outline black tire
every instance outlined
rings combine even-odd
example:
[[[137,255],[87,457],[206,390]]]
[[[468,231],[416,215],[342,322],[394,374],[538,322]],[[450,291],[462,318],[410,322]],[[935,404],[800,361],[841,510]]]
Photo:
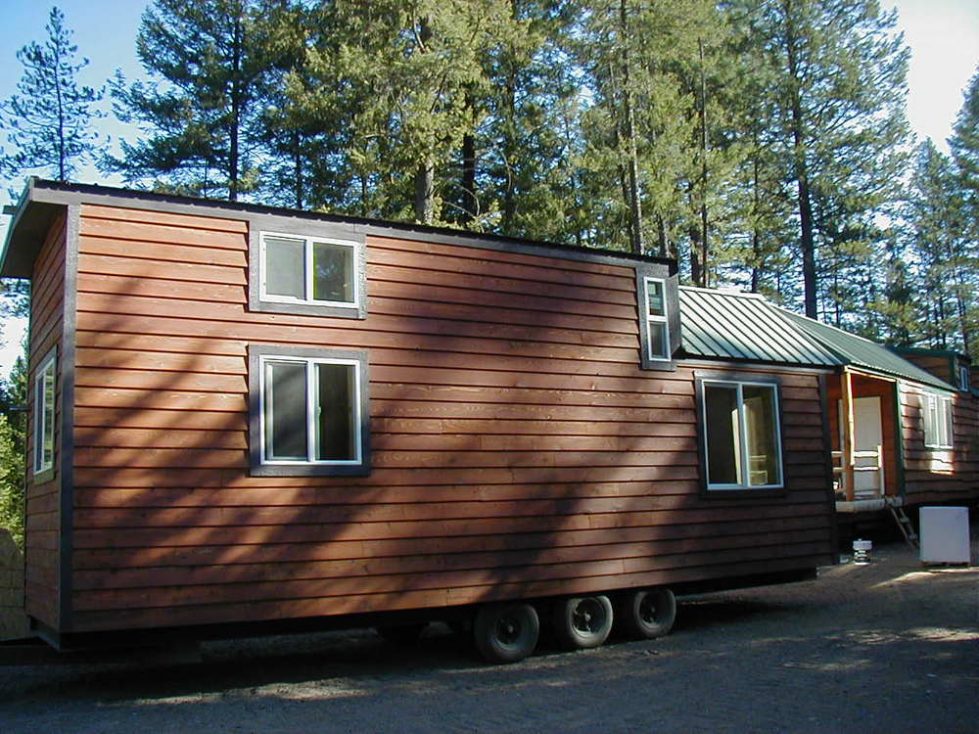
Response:
[[[559,601],[555,606],[553,619],[555,637],[559,645],[566,649],[589,649],[601,646],[607,639],[612,629],[614,616],[612,604],[606,595],[574,597]]]
[[[473,625],[473,638],[477,649],[489,663],[510,663],[519,661],[532,654],[537,645],[540,629],[539,619],[536,611],[531,604],[519,603],[484,605],[476,613]]]
[[[400,645],[413,645],[418,642],[422,633],[427,627],[428,623],[411,623],[409,624],[388,625],[378,626],[375,628],[378,634],[385,640],[392,643]]]
[[[651,639],[664,636],[670,632],[676,619],[677,607],[675,596],[669,588],[638,589],[622,594],[619,619],[623,629],[630,637],[638,639]]]

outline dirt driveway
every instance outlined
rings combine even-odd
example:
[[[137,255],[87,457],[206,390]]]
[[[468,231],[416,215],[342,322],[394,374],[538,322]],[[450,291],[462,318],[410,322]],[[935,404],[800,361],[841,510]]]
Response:
[[[508,667],[485,667],[455,636],[436,630],[416,648],[405,650],[380,640],[371,632],[208,644],[203,663],[180,666],[107,665],[0,668],[0,732],[60,732],[262,732],[616,732],[620,731],[801,732],[979,732],[979,568],[923,569],[909,550],[897,545],[877,549],[871,566],[843,565],[826,570],[818,581],[685,600],[675,632],[661,641],[613,643],[595,651],[566,654],[544,649],[530,659]]]

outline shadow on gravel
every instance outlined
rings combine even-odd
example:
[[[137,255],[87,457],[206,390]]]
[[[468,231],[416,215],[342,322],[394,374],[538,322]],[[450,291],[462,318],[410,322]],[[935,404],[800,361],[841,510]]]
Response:
[[[220,694],[226,691],[345,678],[356,684],[359,679],[370,680],[431,670],[447,671],[480,665],[472,649],[455,634],[438,631],[414,645],[400,645],[385,641],[369,630],[206,643],[202,651],[203,661],[184,663],[140,663],[69,665],[61,667],[24,667],[18,681],[0,687],[1,698],[88,699],[96,698],[105,701],[136,699],[164,699],[187,695]]]
[[[790,612],[802,606],[797,604],[735,598],[736,599],[698,599],[684,601],[681,605],[674,632],[686,632],[755,619],[770,615]]]

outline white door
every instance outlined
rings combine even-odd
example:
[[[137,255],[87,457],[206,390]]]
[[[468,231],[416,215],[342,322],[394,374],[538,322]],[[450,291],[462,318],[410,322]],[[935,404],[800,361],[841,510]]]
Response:
[[[866,397],[853,399],[854,421],[854,451],[855,455],[854,488],[855,499],[883,496],[884,481],[882,448],[883,440],[881,413],[881,401],[879,397]],[[845,421],[841,401],[839,409],[841,438],[842,447],[842,431]]]

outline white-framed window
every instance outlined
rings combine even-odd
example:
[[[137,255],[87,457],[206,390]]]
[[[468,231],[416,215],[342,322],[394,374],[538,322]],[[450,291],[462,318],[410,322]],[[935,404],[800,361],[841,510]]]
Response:
[[[959,365],[959,389],[963,391],[969,391],[971,387],[970,380],[970,371],[968,366],[964,365]]]
[[[646,344],[646,356],[651,361],[671,361],[671,354],[666,284],[665,280],[657,278],[647,277],[644,280],[645,318],[647,323]]]
[[[260,299],[265,302],[357,309],[361,304],[361,278],[358,271],[362,259],[360,253],[361,243],[326,237],[313,237],[262,231],[260,235]]]
[[[35,375],[33,385],[34,454],[33,463],[33,471],[35,475],[52,470],[54,466],[55,436],[56,365],[56,350],[52,349],[42,362]]]
[[[926,448],[941,449],[949,449],[953,448],[954,433],[952,416],[953,408],[951,397],[939,395],[934,393],[926,393],[923,402],[924,426],[924,440]]]
[[[369,427],[367,353],[362,351],[253,345],[249,347],[249,383],[251,412],[249,432],[252,474],[289,476],[312,475],[358,475],[369,473]]]
[[[703,379],[700,384],[701,415],[706,485],[709,490],[778,489],[784,487],[780,437],[779,400],[777,385],[772,383]]]

